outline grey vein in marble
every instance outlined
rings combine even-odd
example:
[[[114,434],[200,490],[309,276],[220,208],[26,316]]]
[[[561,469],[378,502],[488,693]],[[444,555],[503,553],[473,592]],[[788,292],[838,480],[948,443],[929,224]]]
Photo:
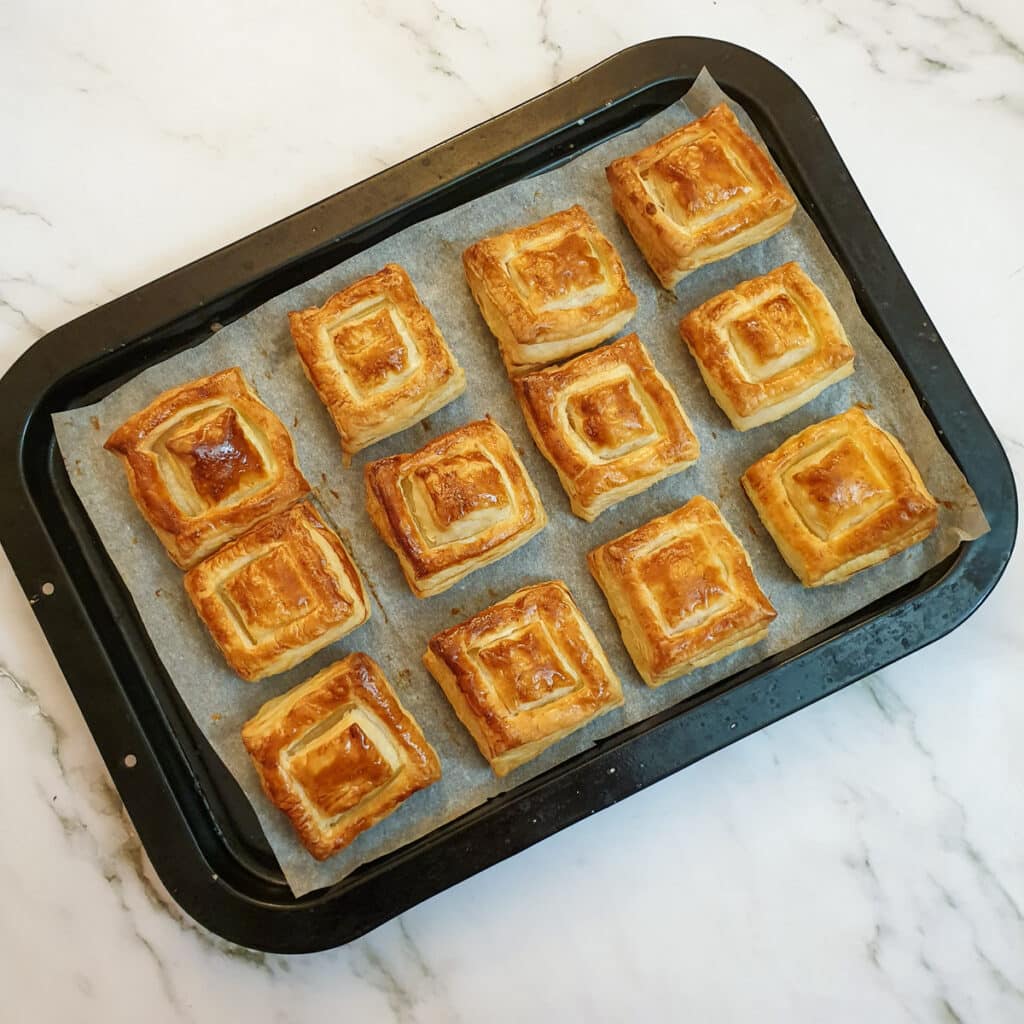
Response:
[[[870,0],[854,5],[837,0],[828,0],[824,3],[807,2],[807,6],[821,11],[828,20],[828,31],[843,34],[863,50],[871,67],[876,73],[896,76],[917,84],[927,83],[934,75],[968,75],[972,57],[1008,57],[1014,64],[1010,77],[1015,83],[1015,89],[995,93],[985,90],[976,99],[998,105],[1015,114],[1024,113],[1024,49],[996,22],[958,0],[949,0],[949,14],[938,15],[895,0]]]

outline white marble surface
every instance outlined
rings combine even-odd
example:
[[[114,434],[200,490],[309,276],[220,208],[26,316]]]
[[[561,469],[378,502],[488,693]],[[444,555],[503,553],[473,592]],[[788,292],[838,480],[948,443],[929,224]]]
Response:
[[[994,596],[963,629],[910,659],[723,752],[430,901],[344,949],[308,957],[263,956],[229,946],[183,917],[164,895],[126,818],[79,714],[6,562],[0,568],[0,772],[2,912],[0,922],[4,1021],[307,1021],[319,1013],[361,1020],[477,1020],[916,1021],[1024,1021],[1024,636],[1024,574],[1017,559]],[[1017,0],[846,0],[753,2],[484,4],[476,2],[244,3],[0,3],[0,371],[46,330],[513,104],[635,41],[676,32],[723,37],[758,50],[788,70],[812,97],[880,223],[1022,475],[1024,468],[1020,307],[1024,298],[1024,6]]]

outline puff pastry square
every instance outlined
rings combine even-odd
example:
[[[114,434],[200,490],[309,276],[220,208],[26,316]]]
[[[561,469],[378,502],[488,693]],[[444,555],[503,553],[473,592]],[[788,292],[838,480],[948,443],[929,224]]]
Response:
[[[506,432],[488,416],[438,437],[415,453],[397,455],[370,463],[365,468],[368,513],[380,535],[397,556],[409,586],[417,597],[427,597],[443,592],[476,569],[488,565],[526,543],[548,523],[540,497]]]
[[[429,309],[422,303],[405,269],[390,263],[376,273],[358,281],[329,298],[322,306],[288,314],[291,332],[305,372],[335,422],[346,457],[412,425],[459,396],[465,390],[465,376],[448,347]]]
[[[623,703],[621,685],[598,642],[562,581],[553,581],[525,587],[464,622],[431,638],[423,660],[497,776],[504,776],[588,722]]]
[[[371,614],[361,576],[338,536],[330,529],[313,506],[304,502],[266,521],[213,554],[187,573],[183,583],[198,613],[232,669],[242,678],[252,681],[287,670],[364,623]]]
[[[326,668],[307,681],[267,703],[242,728],[242,740],[253,761],[268,799],[286,814],[311,856],[321,861],[348,845],[360,834],[390,814],[411,795],[437,781],[442,774],[438,758],[410,713],[405,709],[378,665],[367,655],[356,652]]]
[[[526,375],[516,380],[516,391],[528,426],[542,454],[555,467],[576,516],[592,522],[602,511],[694,463],[699,455],[699,443],[674,391],[657,369],[636,334],[631,334],[604,347],[578,356],[570,362]]]
[[[845,412],[802,430],[746,470],[740,481],[786,562],[806,587],[837,583],[925,539],[937,526],[937,504],[901,443],[856,406]]]
[[[507,370],[513,376],[568,357],[596,345],[619,332],[635,315],[637,303],[616,250],[579,205],[532,224],[476,243],[464,251],[463,260],[468,284],[487,324],[498,341]]]
[[[277,416],[258,399],[237,366],[166,391],[113,432],[104,445],[122,459],[132,497],[176,564],[186,569],[265,518],[285,509],[311,489],[298,468],[292,438]]]
[[[795,199],[779,176],[767,154],[740,126],[732,111],[723,102],[698,119],[636,153],[613,161],[606,171],[615,207],[662,286],[671,290],[683,277],[701,266],[729,256],[776,233],[789,221],[796,207]]]
[[[787,263],[760,277],[747,280],[705,302],[682,319],[679,329],[710,391],[735,428],[742,431],[779,419],[814,399],[822,390],[853,373],[855,355],[839,320],[827,298],[796,263]]]
[[[747,553],[713,502],[699,495],[681,507],[589,552],[589,568],[600,586],[619,625],[623,640],[641,677],[652,688],[762,640],[777,614],[755,579]]]

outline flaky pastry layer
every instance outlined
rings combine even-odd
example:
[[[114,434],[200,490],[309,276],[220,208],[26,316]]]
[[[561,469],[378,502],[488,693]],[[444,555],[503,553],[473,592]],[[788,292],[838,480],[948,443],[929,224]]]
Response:
[[[803,406],[831,385],[853,373],[855,353],[829,300],[796,263],[789,262],[760,277],[747,280],[705,302],[682,319],[679,329],[713,397],[737,430],[746,430],[781,418]]]
[[[488,326],[496,338],[510,377],[555,362],[594,346],[619,332],[636,313],[637,300],[630,288],[619,255],[582,207],[577,205],[542,220],[475,243],[462,254],[468,285]]]
[[[364,470],[368,513],[382,539],[395,553],[412,592],[421,598],[442,592],[472,572],[494,562],[524,544],[544,527],[548,519],[539,495],[507,433],[489,417],[465,425],[435,439],[416,452],[392,456],[368,464]]]
[[[744,131],[725,103],[636,153],[613,161],[606,170],[614,205],[661,284],[670,290],[686,275],[705,264],[725,258],[776,233],[789,221],[796,207],[795,199],[776,171],[766,152]]]
[[[804,429],[748,468],[741,478],[742,485],[786,562],[806,587],[837,583],[925,539],[937,526],[937,503],[928,490],[918,470],[898,440],[875,423],[861,408],[856,407]]]
[[[436,754],[374,660],[359,651],[331,665],[302,684],[266,703],[242,729],[242,738],[268,799],[287,816],[311,856],[322,860],[346,847],[359,835],[396,810],[406,799],[441,778],[441,767]]]
[[[242,678],[252,681],[285,671],[362,625],[371,615],[361,575],[339,537],[308,502],[302,502],[255,527],[190,570],[183,579],[187,594],[231,668]]]
[[[588,555],[589,568],[605,595],[620,628],[622,639],[641,677],[652,688],[762,640],[777,613],[757,583],[747,553],[715,505],[704,496],[696,496],[680,508],[592,550]]]
[[[517,396],[530,431],[542,454],[555,468],[576,515],[590,522],[606,509],[695,463],[701,447],[672,387],[659,372],[635,333],[582,355],[566,363],[523,376],[515,382]]]
[[[525,587],[471,618],[432,637],[423,659],[496,775],[504,776],[584,725],[623,703],[621,685],[602,649],[562,581],[553,581]]]
[[[292,438],[277,416],[260,401],[237,366],[168,390],[117,428],[107,440],[104,447],[121,457],[131,493],[140,511],[155,532],[176,565],[186,569],[264,519],[284,509],[311,490],[298,467]]]
[[[289,313],[290,330],[304,370],[336,425],[346,457],[411,426],[454,399],[465,390],[465,376],[446,343],[429,309],[424,305],[406,271],[395,263],[381,269],[331,296],[322,306]]]

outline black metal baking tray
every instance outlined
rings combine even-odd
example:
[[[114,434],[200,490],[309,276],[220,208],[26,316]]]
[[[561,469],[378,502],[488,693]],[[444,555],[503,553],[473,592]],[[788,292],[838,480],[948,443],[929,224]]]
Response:
[[[808,98],[780,69],[750,51],[719,41],[690,37],[654,40],[628,49],[531,101],[46,334],[0,380],[0,538],[66,677],[155,868],[178,904],[209,929],[245,946],[279,952],[315,951],[347,942],[420,901],[726,745],[928,644],[964,621],[992,590],[1012,552],[1018,506],[1005,454],[896,260]],[[50,414],[96,401],[148,365],[207,338],[212,329],[416,221],[548,168],[640,122],[681,97],[704,65],[750,114],[853,285],[863,312],[899,361],[936,429],[974,487],[992,528],[919,579],[800,644],[614,736],[325,890],[293,899],[256,823],[252,809],[184,709],[71,487],[54,439]]]

